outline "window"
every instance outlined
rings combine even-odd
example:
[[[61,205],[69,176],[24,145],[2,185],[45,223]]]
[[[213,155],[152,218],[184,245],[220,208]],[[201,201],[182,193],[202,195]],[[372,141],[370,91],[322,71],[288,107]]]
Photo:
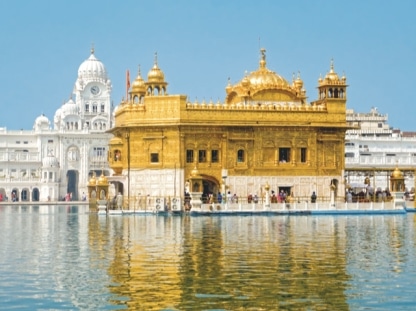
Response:
[[[89,111],[89,104],[86,104],[85,107],[85,112],[88,113]]]
[[[97,113],[97,105],[93,105],[93,112],[96,113]]]
[[[240,149],[239,151],[238,149],[237,156],[237,162],[240,163],[244,162],[245,161],[245,157],[244,150]]]
[[[94,147],[94,156],[98,156],[101,157],[105,155],[105,147]]]
[[[199,150],[198,157],[199,162],[201,163],[206,162],[206,150]]]
[[[290,162],[290,148],[279,148],[279,162],[282,163]]]
[[[211,153],[211,162],[214,163],[218,163],[219,161],[219,151],[217,150],[212,150]]]
[[[186,150],[186,162],[189,163],[193,163],[194,161],[194,157],[193,150]]]
[[[28,144],[28,141],[24,141],[23,144]]]
[[[355,155],[354,152],[349,152],[345,153],[345,155],[346,159],[347,158],[351,157],[352,159]]]
[[[307,148],[300,148],[300,162],[303,163],[307,162]]]
[[[53,140],[49,139],[48,142],[49,143],[53,143]]]
[[[101,104],[101,113],[104,113],[105,112],[105,108],[104,104]]]
[[[151,153],[150,156],[151,163],[158,163],[159,161],[159,154],[157,153]]]

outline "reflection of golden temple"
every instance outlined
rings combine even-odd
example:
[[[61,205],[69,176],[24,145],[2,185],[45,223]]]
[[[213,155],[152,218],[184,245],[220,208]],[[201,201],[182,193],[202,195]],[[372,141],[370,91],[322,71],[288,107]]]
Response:
[[[239,196],[258,193],[267,180],[272,190],[284,189],[288,193],[295,193],[300,196],[309,197],[312,191],[318,191],[322,197],[329,197],[330,191],[327,186],[332,181],[342,180],[344,165],[344,140],[346,128],[346,78],[336,75],[332,61],[328,74],[318,80],[318,99],[309,103],[299,74],[291,83],[267,68],[266,51],[262,49],[258,69],[245,75],[240,82],[233,84],[229,81],[224,102],[192,102],[184,95],[168,95],[165,76],[156,59],[146,82],[141,76],[140,69],[129,93],[129,97],[115,108],[115,126],[109,131],[115,135],[110,142],[109,162],[116,175],[130,176],[132,193],[144,193],[151,196],[174,196],[177,189],[184,194],[185,182],[197,165],[201,190],[204,194],[221,192],[222,170],[228,170],[227,187]],[[333,182],[337,187],[344,187],[344,182]],[[344,189],[337,189],[336,193],[344,194]],[[130,132],[128,141],[124,134]],[[128,162],[129,145],[131,157]]]

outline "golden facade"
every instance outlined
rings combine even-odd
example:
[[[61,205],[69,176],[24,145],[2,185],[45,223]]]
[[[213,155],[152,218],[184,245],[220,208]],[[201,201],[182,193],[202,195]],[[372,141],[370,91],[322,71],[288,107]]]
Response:
[[[329,197],[331,184],[336,186],[336,193],[343,197],[345,188],[343,181],[345,132],[347,128],[346,117],[346,78],[337,76],[332,62],[326,77],[318,79],[318,99],[309,103],[299,75],[290,82],[266,67],[266,51],[262,48],[258,69],[245,75],[236,85],[228,83],[224,102],[190,102],[186,95],[171,95],[167,93],[167,83],[155,57],[155,61],[146,81],[141,77],[140,70],[130,89],[128,98],[122,101],[115,111],[115,125],[110,131],[115,137],[110,141],[109,164],[121,181],[124,192],[130,197],[147,195],[169,197],[183,195],[186,183],[195,169],[203,179],[203,193],[216,193],[221,190],[221,185],[225,183],[228,190],[244,198],[250,193],[262,195],[266,184],[274,191],[283,190],[295,197],[309,197],[313,190],[321,197]]]

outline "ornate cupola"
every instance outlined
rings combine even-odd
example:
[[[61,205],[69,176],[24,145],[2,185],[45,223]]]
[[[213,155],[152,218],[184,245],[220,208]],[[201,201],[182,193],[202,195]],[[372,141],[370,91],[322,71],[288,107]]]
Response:
[[[130,100],[131,100],[135,103],[142,103],[143,97],[145,96],[146,92],[146,85],[144,80],[141,75],[141,70],[139,65],[138,74],[135,80],[133,81],[130,93]]]
[[[155,53],[155,57],[154,64],[151,70],[149,71],[148,76],[148,80],[145,84],[148,96],[167,95],[167,87],[168,83],[166,81],[165,83],[164,75],[163,71],[158,67],[157,57],[157,53]]]
[[[303,102],[306,98],[306,93],[303,87],[303,83],[300,79],[297,79],[296,84],[291,85],[287,80],[275,72],[267,68],[266,57],[266,51],[263,47],[260,51],[260,58],[258,70],[248,73],[246,72],[242,80],[234,85],[228,84],[226,87],[226,104],[235,104],[242,103],[247,104],[251,102],[256,103],[264,101],[271,102]]]
[[[346,100],[346,90],[348,86],[346,83],[346,78],[344,74],[340,79],[338,75],[334,70],[334,63],[331,59],[330,70],[322,80],[321,76],[318,80],[319,99],[329,99],[342,100]]]

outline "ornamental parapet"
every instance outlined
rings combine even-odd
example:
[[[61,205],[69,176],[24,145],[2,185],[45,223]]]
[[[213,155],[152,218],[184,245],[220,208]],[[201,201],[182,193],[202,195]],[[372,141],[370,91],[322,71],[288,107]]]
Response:
[[[228,110],[260,110],[293,111],[328,111],[325,103],[318,105],[303,104],[299,103],[287,102],[255,102],[231,104],[223,103],[219,102],[213,103],[211,100],[208,104],[204,101],[200,102],[194,101],[196,102],[187,102],[186,106],[188,110],[189,109]]]

